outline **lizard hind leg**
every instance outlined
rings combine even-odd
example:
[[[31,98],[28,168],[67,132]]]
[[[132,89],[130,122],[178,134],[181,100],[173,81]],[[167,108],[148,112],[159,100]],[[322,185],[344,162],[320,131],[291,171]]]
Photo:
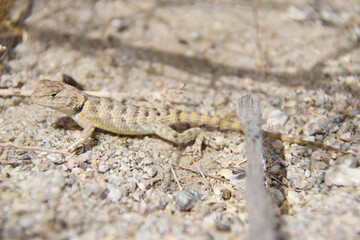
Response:
[[[205,136],[201,128],[191,128],[187,130],[182,133],[180,133],[176,131],[167,125],[159,124],[155,127],[155,129],[154,133],[160,137],[174,143],[178,145],[185,144],[190,141],[195,140],[195,142],[192,148],[192,152],[195,154],[201,154],[201,148],[203,143],[207,145],[216,149],[217,149],[221,148],[217,144],[206,137]]]

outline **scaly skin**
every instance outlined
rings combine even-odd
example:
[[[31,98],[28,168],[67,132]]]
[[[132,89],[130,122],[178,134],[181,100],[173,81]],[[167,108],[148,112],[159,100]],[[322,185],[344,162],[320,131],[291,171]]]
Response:
[[[205,137],[200,128],[192,128],[182,133],[179,133],[170,127],[174,125],[186,123],[202,125],[207,125],[240,131],[244,130],[238,122],[230,122],[224,119],[182,110],[171,108],[147,107],[140,104],[131,103],[125,99],[118,101],[89,95],[82,91],[76,88],[61,82],[48,80],[39,80],[31,97],[36,104],[43,106],[62,112],[71,117],[84,129],[81,135],[77,141],[69,147],[69,151],[73,151],[89,137],[90,138],[96,127],[111,132],[126,135],[145,135],[154,134],[160,137],[176,144],[183,144],[195,139],[194,150],[201,153],[201,144],[204,143],[213,147],[218,148],[219,146]],[[323,144],[285,136],[278,133],[263,131],[263,136],[303,145],[310,145],[325,149],[346,153],[346,151]]]

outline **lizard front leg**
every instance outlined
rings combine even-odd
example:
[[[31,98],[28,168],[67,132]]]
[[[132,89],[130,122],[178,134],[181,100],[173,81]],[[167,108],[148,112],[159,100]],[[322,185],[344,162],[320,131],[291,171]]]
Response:
[[[67,150],[69,152],[74,152],[77,148],[78,146],[82,144],[90,137],[91,137],[95,129],[95,128],[91,122],[87,120],[82,119],[84,120],[79,121],[79,119],[75,119],[75,120],[83,129],[83,130],[80,136],[76,141],[76,142],[71,145]]]

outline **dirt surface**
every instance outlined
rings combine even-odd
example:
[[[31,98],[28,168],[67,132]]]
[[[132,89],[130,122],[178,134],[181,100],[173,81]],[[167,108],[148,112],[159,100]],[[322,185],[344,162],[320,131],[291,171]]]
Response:
[[[360,2],[354,1],[265,1],[255,8],[250,1],[94,1],[51,1],[35,0],[32,13],[25,22],[26,40],[18,45],[3,63],[0,88],[7,90],[20,89],[24,92],[32,89],[37,79],[62,80],[62,74],[70,75],[87,89],[116,97],[118,93],[156,105],[168,105],[236,120],[236,100],[246,94],[257,94],[261,101],[265,129],[349,149],[358,155],[349,155],[272,140],[265,140],[266,182],[278,216],[280,236],[287,239],[360,239],[359,142],[360,44]],[[86,145],[84,153],[75,156],[46,152],[40,149],[65,150],[79,136],[81,129],[73,125],[60,113],[34,105],[27,96],[0,97],[0,143],[39,148],[33,151],[22,148],[0,147],[0,239],[235,239],[248,239],[248,214],[246,209],[244,172],[246,167],[245,142],[241,133],[203,127],[206,135],[216,140],[227,141],[227,146],[220,150],[204,147],[202,156],[186,155],[191,146],[182,149],[154,136],[130,137],[97,131],[93,140]],[[185,194],[194,204],[190,211],[181,211],[176,198],[180,188],[192,191]],[[171,171],[171,163],[179,165]],[[200,168],[205,178],[198,172]]]

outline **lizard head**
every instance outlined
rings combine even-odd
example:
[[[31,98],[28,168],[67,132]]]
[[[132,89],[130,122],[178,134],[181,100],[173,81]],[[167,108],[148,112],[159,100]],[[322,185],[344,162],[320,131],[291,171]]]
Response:
[[[64,113],[70,116],[74,115],[83,105],[87,98],[85,93],[82,92],[76,88],[61,82],[57,81],[45,80],[39,80],[36,84],[34,90],[32,94],[32,99],[36,104],[50,108]]]

